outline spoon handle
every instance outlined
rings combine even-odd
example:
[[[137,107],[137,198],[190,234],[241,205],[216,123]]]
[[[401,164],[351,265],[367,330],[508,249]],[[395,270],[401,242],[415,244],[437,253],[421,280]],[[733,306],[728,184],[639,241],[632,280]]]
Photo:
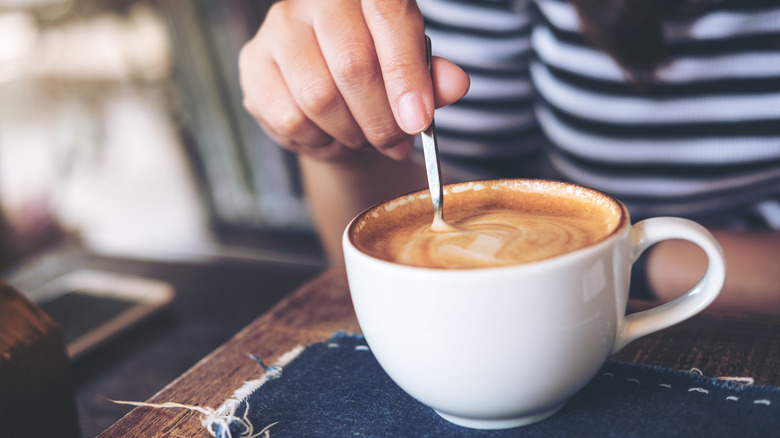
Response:
[[[427,129],[421,133],[425,164],[430,194],[433,205],[435,216],[434,222],[439,222],[443,221],[443,193],[441,175],[441,169],[438,154],[438,147],[435,130],[435,124],[432,118],[431,123]],[[430,38],[426,35],[426,56],[427,64],[432,77],[432,65],[431,42]]]

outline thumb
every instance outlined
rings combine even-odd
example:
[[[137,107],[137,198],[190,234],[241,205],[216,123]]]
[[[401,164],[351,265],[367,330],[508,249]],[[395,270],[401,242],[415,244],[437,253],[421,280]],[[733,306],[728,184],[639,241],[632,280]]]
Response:
[[[444,58],[434,57],[432,61],[433,78],[435,105],[438,108],[448,105],[462,98],[468,92],[470,85],[470,79],[467,73],[455,64]]]

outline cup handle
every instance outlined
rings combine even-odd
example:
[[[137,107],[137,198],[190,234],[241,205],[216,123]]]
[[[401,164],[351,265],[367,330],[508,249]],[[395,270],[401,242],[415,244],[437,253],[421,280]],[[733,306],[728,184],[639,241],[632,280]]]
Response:
[[[650,309],[626,316],[614,344],[612,354],[617,352],[630,342],[638,338],[678,323],[695,315],[712,303],[720,292],[725,280],[726,270],[725,258],[721,247],[714,237],[702,226],[687,219],[668,217],[660,217],[644,220],[634,225],[631,230],[632,252],[632,263],[636,261],[640,254],[652,245],[666,239],[683,239],[693,242],[704,250],[708,258],[708,268],[704,275],[693,288],[672,301]]]

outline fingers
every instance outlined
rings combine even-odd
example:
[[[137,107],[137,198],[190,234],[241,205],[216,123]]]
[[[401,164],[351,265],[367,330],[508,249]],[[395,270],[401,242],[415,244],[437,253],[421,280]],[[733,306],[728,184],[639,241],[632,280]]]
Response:
[[[436,78],[436,100],[425,57],[424,34],[422,19],[413,0],[362,0],[291,0],[273,4],[258,34],[242,50],[239,58],[242,88],[245,96],[245,106],[275,141],[296,152],[323,157],[337,157],[353,149],[360,149],[369,144],[387,156],[400,160],[407,155],[413,142],[411,135],[419,133],[430,124],[434,107],[449,104],[462,96],[468,88],[468,76],[454,64],[442,59],[434,59],[433,71]]]
[[[418,134],[428,127],[433,117],[434,99],[431,79],[426,60],[423,19],[414,0],[364,0],[362,4],[367,26],[371,33],[381,69],[387,97],[398,125],[408,134]]]
[[[244,106],[270,136],[282,146],[291,148],[298,143],[314,146],[324,146],[332,142],[332,137],[321,129],[303,113],[287,87],[282,74],[266,49],[259,32],[257,36],[243,47],[239,55],[240,84],[244,95]]]
[[[281,35],[287,43],[283,45],[277,44],[271,46],[271,54],[280,71],[284,73],[284,80],[290,93],[302,112],[314,123],[338,141],[348,147],[357,149],[366,144],[366,138],[336,84],[326,61],[329,48],[333,46],[335,41],[331,36],[317,35],[317,29],[309,26],[300,26],[290,35]],[[356,40],[364,37],[360,35],[362,22],[350,25],[354,21],[348,18],[342,21],[345,28],[344,33],[355,35]],[[272,33],[276,39],[289,28]]]
[[[359,4],[354,0],[329,0],[330,6],[315,17],[313,27],[319,41],[328,41],[319,45],[333,80],[347,105],[354,119],[359,126],[368,142],[387,155],[394,156],[406,154],[392,148],[400,142],[406,143],[407,134],[400,129],[396,121],[386,92],[381,65],[372,37]]]
[[[243,48],[239,57],[242,89],[246,108],[275,141],[296,152],[311,152],[312,148],[331,146],[334,141],[348,148],[358,149],[370,143],[392,158],[403,158],[410,149],[408,138],[396,125],[386,100],[373,44],[360,11],[359,0],[334,0],[330,2],[299,0],[276,3],[271,9],[256,36]],[[349,106],[344,98],[340,86],[346,89],[362,90],[362,95],[352,92]],[[346,3],[344,7],[334,8],[334,2]],[[341,12],[335,17],[330,11]],[[360,124],[352,114],[358,115]]]
[[[277,67],[266,58],[266,54],[261,51],[253,50],[253,45],[248,45],[243,48],[239,58],[241,65],[241,84],[244,95],[244,106],[251,115],[260,122],[265,130],[284,146],[293,142],[312,145],[324,145],[331,142],[332,138],[304,115],[291,95]],[[272,87],[263,86],[270,83],[277,84]],[[255,67],[264,64],[263,68]]]

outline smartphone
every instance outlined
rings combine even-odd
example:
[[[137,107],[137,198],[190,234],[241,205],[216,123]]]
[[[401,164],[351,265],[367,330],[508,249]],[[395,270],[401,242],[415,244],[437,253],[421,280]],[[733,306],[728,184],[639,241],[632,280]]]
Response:
[[[71,358],[75,359],[165,308],[173,301],[174,289],[170,284],[158,280],[97,270],[77,270],[64,275],[27,294],[40,307],[61,325],[68,353]]]

